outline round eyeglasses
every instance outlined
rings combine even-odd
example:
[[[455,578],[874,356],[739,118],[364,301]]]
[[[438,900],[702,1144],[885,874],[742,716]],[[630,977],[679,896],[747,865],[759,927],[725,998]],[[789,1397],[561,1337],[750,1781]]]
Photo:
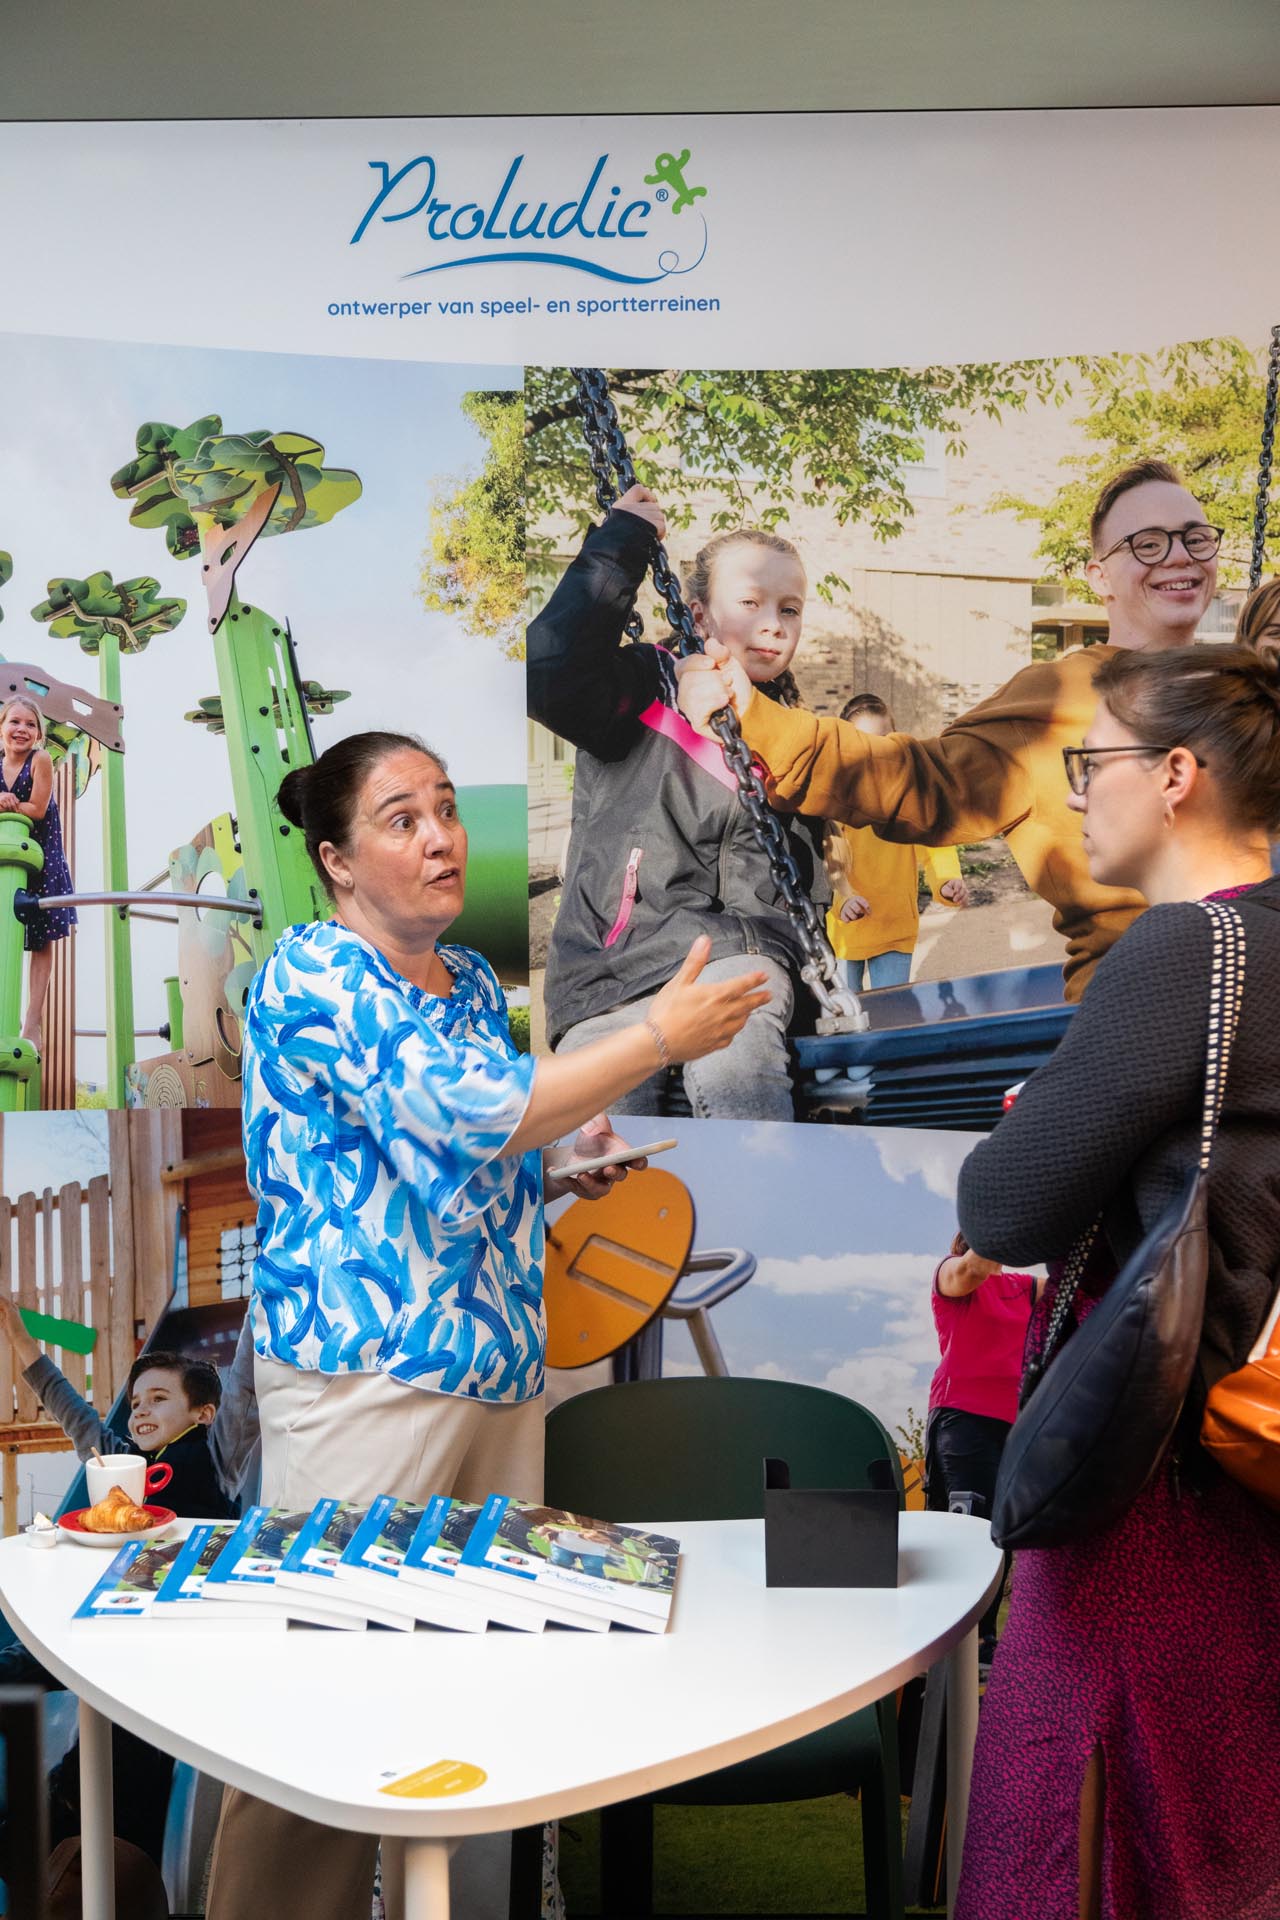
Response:
[[[1097,559],[1103,562],[1126,545],[1140,565],[1155,566],[1166,560],[1172,551],[1174,540],[1180,540],[1188,557],[1194,561],[1207,561],[1218,553],[1225,529],[1199,522],[1177,530],[1154,527],[1143,529],[1124,537]]]
[[[1174,747],[1135,743],[1130,745],[1101,748],[1072,747],[1061,749],[1070,790],[1078,796],[1085,796],[1093,773],[1097,771],[1096,762],[1105,756],[1120,755],[1163,755],[1174,751]],[[1207,763],[1197,755],[1195,759],[1197,766],[1204,767]]]

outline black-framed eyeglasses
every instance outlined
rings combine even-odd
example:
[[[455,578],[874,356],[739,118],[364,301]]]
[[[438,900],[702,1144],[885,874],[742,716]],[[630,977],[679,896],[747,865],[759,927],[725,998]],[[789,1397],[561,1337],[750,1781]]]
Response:
[[[1175,540],[1180,540],[1189,558],[1199,562],[1207,561],[1218,553],[1225,530],[1202,522],[1175,530],[1156,527],[1146,528],[1124,537],[1097,559],[1104,561],[1127,545],[1135,559],[1144,566],[1155,566],[1166,560],[1170,554]]]
[[[1084,796],[1095,768],[1095,762],[1104,756],[1115,755],[1162,755],[1175,751],[1174,747],[1135,743],[1130,745],[1101,748],[1072,747],[1062,749],[1063,760],[1070,789],[1075,795]],[[1197,766],[1203,767],[1207,763],[1197,755],[1195,759]]]

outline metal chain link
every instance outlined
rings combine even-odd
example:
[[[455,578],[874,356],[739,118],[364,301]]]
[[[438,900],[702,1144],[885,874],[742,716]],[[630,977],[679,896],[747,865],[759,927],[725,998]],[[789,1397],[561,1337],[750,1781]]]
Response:
[[[863,1030],[868,1023],[856,995],[839,983],[835,957],[827,937],[822,914],[805,888],[785,829],[769,805],[763,780],[742,738],[736,713],[727,706],[711,716],[711,724],[737,783],[738,793],[802,948],[801,975],[823,1011],[817,1029],[824,1033]],[[603,369],[572,368],[598,503],[607,513],[621,493],[636,484],[635,472]],[[652,574],[674,636],[675,651],[683,658],[703,648],[663,544],[654,536]],[[643,621],[634,613],[625,629],[632,639],[640,638]]]
[[[1280,394],[1280,324],[1272,328],[1265,397],[1255,509],[1249,585],[1251,592],[1260,585],[1264,563],[1264,551],[1268,528],[1271,476],[1278,398]]]

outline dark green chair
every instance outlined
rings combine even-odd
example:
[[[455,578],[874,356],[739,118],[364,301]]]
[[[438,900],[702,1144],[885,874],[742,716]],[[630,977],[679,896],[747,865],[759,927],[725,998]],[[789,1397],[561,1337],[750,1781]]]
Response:
[[[763,1459],[784,1458],[796,1487],[868,1487],[871,1461],[888,1459],[901,1500],[902,1482],[898,1450],[874,1414],[835,1392],[797,1384],[734,1378],[692,1378],[634,1382],[591,1391],[566,1401],[548,1416],[545,1498],[556,1507],[604,1518],[644,1518],[669,1522],[760,1517],[763,1512]],[[704,1805],[765,1804],[845,1793],[860,1799],[868,1914],[879,1920],[899,1920],[903,1913],[900,1794],[894,1698],[890,1696],[828,1728],[746,1761],[647,1797],[606,1808],[601,1813],[602,1912],[612,1917],[651,1914],[653,1808],[654,1802]],[[522,1836],[516,1861],[533,1849]],[[513,1875],[513,1913],[517,1903],[517,1876]]]

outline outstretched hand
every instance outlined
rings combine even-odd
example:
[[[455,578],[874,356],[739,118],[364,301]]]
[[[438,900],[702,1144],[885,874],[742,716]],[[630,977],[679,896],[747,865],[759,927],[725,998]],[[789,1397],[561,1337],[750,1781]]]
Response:
[[[17,1306],[11,1299],[0,1295],[0,1331],[9,1341],[16,1359],[24,1370],[40,1357],[42,1351],[39,1345],[27,1331]]]
[[[764,985],[767,975],[759,971],[744,973],[724,981],[706,981],[701,977],[711,955],[711,940],[702,934],[693,943],[679,970],[651,1001],[650,1020],[662,1034],[672,1063],[683,1063],[727,1047],[745,1025],[752,1012],[769,1002],[772,996]]]

